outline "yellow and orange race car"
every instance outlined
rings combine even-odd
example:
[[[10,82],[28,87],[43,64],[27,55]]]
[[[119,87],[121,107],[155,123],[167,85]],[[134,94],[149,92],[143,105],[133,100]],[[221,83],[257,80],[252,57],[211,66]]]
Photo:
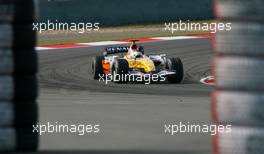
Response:
[[[179,83],[183,80],[183,76],[184,72],[183,69],[183,65],[180,58],[167,58],[165,54],[145,55],[144,52],[144,48],[141,46],[138,47],[136,43],[137,40],[131,40],[132,44],[128,47],[109,47],[105,48],[104,55],[100,56],[94,57],[92,61],[92,68],[93,78],[97,80],[108,80],[119,83],[134,82],[145,82],[143,81],[154,82],[167,81],[170,83]]]

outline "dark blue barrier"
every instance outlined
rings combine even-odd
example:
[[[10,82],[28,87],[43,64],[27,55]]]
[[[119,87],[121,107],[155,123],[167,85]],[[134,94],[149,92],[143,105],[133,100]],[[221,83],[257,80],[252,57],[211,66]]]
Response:
[[[56,20],[66,22],[99,22],[103,25],[116,25],[133,24],[152,23],[171,22],[181,20],[179,19],[185,20],[189,19],[192,20],[209,19],[213,17],[212,8],[212,0],[39,0],[40,10],[40,16],[39,20],[44,22],[48,20],[54,21]]]

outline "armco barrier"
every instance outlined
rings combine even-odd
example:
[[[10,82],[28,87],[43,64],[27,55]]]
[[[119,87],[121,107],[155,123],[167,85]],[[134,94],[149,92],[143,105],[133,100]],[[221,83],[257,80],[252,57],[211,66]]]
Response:
[[[212,119],[214,123],[221,124],[232,125],[232,132],[219,133],[213,137],[213,150],[215,154],[264,154],[264,98],[264,51],[263,46],[264,40],[263,36],[264,2],[263,0],[256,0],[252,1],[244,0],[215,0],[214,5],[215,10],[214,11],[218,21],[232,23],[232,29],[229,31],[225,31],[217,32],[213,42],[214,52],[215,54],[214,59],[213,72],[215,76],[215,89],[212,96]]]
[[[37,124],[38,114],[38,108],[36,100],[38,95],[37,76],[37,54],[34,48],[36,43],[36,35],[32,28],[32,23],[35,18],[35,0],[1,0],[0,3],[0,152],[10,152],[19,151],[23,152],[28,151],[36,151],[38,146],[38,134],[33,132],[33,125]]]
[[[39,22],[45,22],[48,20],[54,21],[56,20],[66,22],[98,22],[102,25],[111,25],[133,24],[152,23],[156,23],[171,22],[181,20],[208,19],[213,17],[212,8],[212,0],[165,0],[167,1],[161,0],[40,0],[40,17]]]

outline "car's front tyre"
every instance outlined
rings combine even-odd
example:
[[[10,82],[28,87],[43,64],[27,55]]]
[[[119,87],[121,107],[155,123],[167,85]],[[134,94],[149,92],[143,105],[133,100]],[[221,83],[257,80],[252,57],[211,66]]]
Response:
[[[169,58],[167,61],[167,65],[169,70],[174,71],[176,71],[176,74],[168,76],[167,79],[169,83],[178,83],[182,82],[184,74],[184,71],[182,62],[180,58]]]

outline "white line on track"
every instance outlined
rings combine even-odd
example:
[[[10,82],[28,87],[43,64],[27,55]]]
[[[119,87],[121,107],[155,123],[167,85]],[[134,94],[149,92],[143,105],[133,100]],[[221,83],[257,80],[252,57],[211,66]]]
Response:
[[[36,50],[42,50],[57,49],[74,48],[88,47],[95,46],[113,45],[122,44],[126,44],[129,42],[127,41],[121,40],[119,41],[104,41],[96,42],[82,43],[78,43],[66,46],[64,45],[54,45],[43,47],[36,47]],[[150,40],[147,42],[167,41],[173,40],[177,40],[192,39],[203,38],[205,37],[195,36],[174,36],[172,37],[159,37],[147,38]]]

